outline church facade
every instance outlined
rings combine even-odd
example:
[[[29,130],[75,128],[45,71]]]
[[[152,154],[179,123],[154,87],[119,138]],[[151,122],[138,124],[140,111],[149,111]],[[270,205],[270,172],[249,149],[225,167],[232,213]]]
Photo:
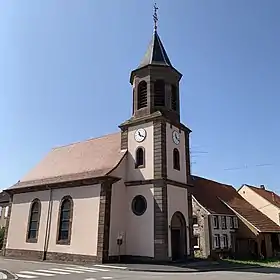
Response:
[[[190,171],[189,135],[191,131],[180,122],[180,102],[179,85],[182,75],[172,66],[156,29],[147,51],[139,67],[132,71],[130,79],[133,95],[133,113],[130,119],[119,125],[120,132],[54,149],[44,158],[25,176],[21,180],[6,191],[10,196],[9,218],[4,243],[4,255],[29,259],[102,262],[123,258],[157,261],[179,260],[193,257],[193,251],[191,243],[193,231],[192,222],[192,200],[190,191],[192,187]]]

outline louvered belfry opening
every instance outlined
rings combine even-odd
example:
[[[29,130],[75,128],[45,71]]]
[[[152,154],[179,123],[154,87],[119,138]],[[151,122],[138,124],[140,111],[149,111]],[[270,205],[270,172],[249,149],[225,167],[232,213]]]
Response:
[[[154,106],[165,106],[165,84],[164,80],[156,80],[154,84]]]
[[[177,87],[174,85],[172,85],[171,100],[171,106],[172,110],[177,111],[178,107],[177,94]]]
[[[141,109],[142,108],[147,107],[147,83],[145,81],[141,81],[138,86],[138,90],[137,92],[138,96],[137,101],[138,102],[137,105],[137,109]]]

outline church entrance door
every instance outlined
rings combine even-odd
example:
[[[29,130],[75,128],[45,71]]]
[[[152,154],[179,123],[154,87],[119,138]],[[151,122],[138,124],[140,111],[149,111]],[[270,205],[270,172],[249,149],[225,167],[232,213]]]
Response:
[[[187,250],[186,249],[186,243],[187,245],[186,238],[186,222],[184,217],[182,213],[180,212],[175,212],[171,220],[171,242],[172,260],[175,261],[179,261],[184,259],[186,255]]]

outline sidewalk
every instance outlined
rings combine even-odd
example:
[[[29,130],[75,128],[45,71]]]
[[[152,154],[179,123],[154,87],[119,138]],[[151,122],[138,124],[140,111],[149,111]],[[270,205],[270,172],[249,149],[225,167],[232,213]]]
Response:
[[[232,264],[219,262],[203,261],[196,262],[192,262],[184,264],[155,264],[135,263],[109,264],[105,266],[113,268],[132,271],[153,272],[186,273],[203,272],[216,271],[229,270],[227,271],[255,268],[259,266],[253,265],[248,265]]]

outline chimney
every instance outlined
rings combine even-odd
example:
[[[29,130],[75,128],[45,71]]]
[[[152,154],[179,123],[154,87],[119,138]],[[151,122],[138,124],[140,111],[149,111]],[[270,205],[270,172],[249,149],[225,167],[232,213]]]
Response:
[[[264,190],[265,190],[265,185],[261,184],[263,185],[260,185],[260,188]]]
[[[272,200],[275,201],[275,197],[273,191],[272,194]]]

